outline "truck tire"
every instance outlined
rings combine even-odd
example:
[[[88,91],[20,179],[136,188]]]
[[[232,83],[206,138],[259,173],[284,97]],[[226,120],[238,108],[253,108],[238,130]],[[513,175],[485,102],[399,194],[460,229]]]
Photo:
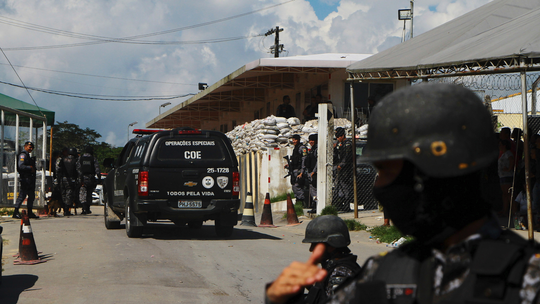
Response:
[[[125,206],[125,215],[126,223],[125,225],[126,229],[126,233],[129,238],[140,238],[142,235],[144,226],[143,225],[143,224],[138,218],[133,211],[132,208],[129,195],[126,199]]]
[[[234,226],[232,225],[221,225],[220,221],[216,219],[215,224],[215,231],[218,237],[227,238],[225,237],[229,237],[232,235],[234,228]]]
[[[104,205],[104,219],[105,227],[108,229],[118,229],[122,226],[120,224],[121,220],[120,219],[109,206],[107,202],[105,202]]]

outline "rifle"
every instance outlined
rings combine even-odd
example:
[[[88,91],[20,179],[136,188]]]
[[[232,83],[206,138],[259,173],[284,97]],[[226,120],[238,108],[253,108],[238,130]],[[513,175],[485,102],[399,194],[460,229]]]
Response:
[[[283,177],[285,178],[289,176],[293,176],[293,171],[291,163],[290,156],[288,155],[284,157],[283,157],[287,162],[288,167],[287,165],[288,173]]]

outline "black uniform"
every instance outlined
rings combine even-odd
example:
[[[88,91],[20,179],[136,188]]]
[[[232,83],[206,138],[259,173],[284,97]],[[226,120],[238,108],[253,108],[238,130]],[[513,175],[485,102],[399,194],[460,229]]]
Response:
[[[309,182],[309,195],[313,198],[317,198],[317,184],[316,186],[317,178],[317,164],[318,150],[318,146],[316,143],[308,152],[308,154],[304,163],[304,167],[303,171],[307,174],[307,179]],[[315,203],[312,203],[311,207],[316,208]],[[310,174],[313,173],[313,175]]]
[[[342,142],[338,142],[334,150],[334,164],[336,167],[336,175],[335,190],[333,198],[333,205],[342,211],[350,211],[350,205],[353,201],[353,158],[352,143],[350,139],[346,139]],[[337,169],[337,165],[341,167],[341,169]]]
[[[79,159],[77,163],[77,170],[81,185],[79,193],[79,199],[83,207],[83,214],[90,214],[90,205],[92,201],[92,194],[96,186],[96,174],[99,178],[101,174],[98,161],[92,154],[88,153],[84,153]]]
[[[16,201],[15,208],[18,210],[27,196],[27,205],[28,213],[30,214],[33,208],[33,204],[35,197],[35,180],[36,182],[35,167],[36,163],[35,158],[30,157],[29,153],[24,149],[19,155],[18,160],[18,164],[17,168],[19,173],[20,190]]]
[[[298,141],[298,144],[294,146],[293,152],[291,158],[291,167],[293,174],[291,175],[291,179],[292,189],[294,193],[297,200],[300,201],[304,201],[305,199],[304,188],[305,174],[302,169],[307,155],[307,148]],[[297,177],[300,173],[304,173],[303,174],[302,178],[298,179]]]
[[[369,303],[420,303],[421,298],[429,303],[539,303],[540,275],[540,249],[537,244],[530,243],[509,230],[501,231],[498,221],[494,215],[479,231],[462,242],[455,245],[443,252],[423,246],[414,242],[403,246],[387,254],[382,254],[367,260],[361,272],[352,280],[340,287],[329,303],[363,303],[362,299],[370,298]]]
[[[292,117],[296,117],[295,111],[293,107],[289,104],[280,104],[277,109],[276,116],[281,117],[289,118]]]

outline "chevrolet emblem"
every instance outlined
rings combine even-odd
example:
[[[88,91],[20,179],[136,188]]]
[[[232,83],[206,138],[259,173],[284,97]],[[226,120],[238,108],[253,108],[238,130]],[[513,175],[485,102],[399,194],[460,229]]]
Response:
[[[198,184],[197,182],[189,181],[190,182],[186,182],[185,181],[184,186],[193,187],[197,185]]]

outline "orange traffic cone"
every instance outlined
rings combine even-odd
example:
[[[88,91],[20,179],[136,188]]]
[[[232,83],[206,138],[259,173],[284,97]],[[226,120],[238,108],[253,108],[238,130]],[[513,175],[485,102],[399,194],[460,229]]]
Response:
[[[263,210],[259,227],[277,227],[273,225],[273,221],[272,217],[271,206],[269,195],[269,193],[266,193]]]
[[[241,225],[257,227],[255,221],[253,207],[252,196],[250,192],[247,192],[245,206],[243,212]]]
[[[46,261],[39,258],[32,231],[28,214],[27,214],[25,209],[21,213],[22,217],[21,222],[20,234],[19,251],[18,258],[14,262],[15,265],[31,265],[39,263],[46,262]]]
[[[300,223],[297,216],[296,211],[292,202],[292,200],[290,194],[287,194],[287,217],[288,225],[286,226],[290,226],[299,225]]]

